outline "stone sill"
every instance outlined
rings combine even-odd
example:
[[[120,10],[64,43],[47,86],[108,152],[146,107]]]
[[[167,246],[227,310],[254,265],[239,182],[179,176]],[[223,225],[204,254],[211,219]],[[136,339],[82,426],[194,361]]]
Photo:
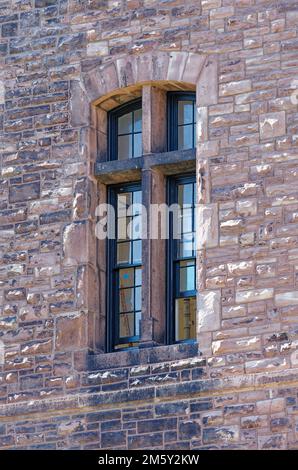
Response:
[[[163,362],[174,361],[191,358],[196,356],[200,356],[201,354],[198,348],[198,343],[194,341],[190,342],[168,345],[137,348],[133,348],[125,350],[117,351],[110,353],[105,353],[89,355],[87,361],[87,370],[91,371],[98,370],[108,370],[122,367],[143,365]]]

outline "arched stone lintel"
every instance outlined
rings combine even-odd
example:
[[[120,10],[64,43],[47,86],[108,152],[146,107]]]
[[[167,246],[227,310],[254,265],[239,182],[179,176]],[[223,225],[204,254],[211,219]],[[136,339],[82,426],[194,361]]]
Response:
[[[198,54],[185,52],[154,52],[137,55],[131,55],[119,58],[105,66],[99,66],[82,75],[82,82],[90,103],[97,105],[102,99],[102,97],[106,97],[116,92],[120,89],[125,88],[139,84],[147,84],[151,82],[169,81],[180,82],[196,86],[203,68],[206,61],[206,56]]]

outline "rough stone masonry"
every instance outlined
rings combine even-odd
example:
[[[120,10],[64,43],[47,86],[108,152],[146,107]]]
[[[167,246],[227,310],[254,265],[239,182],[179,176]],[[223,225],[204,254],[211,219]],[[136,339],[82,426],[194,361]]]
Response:
[[[0,0],[0,338],[5,348],[5,362],[0,367],[0,448],[41,449],[293,449],[298,445],[298,165],[298,110],[295,95],[298,70],[298,5],[296,0]],[[205,85],[211,80],[216,100],[204,103],[202,132],[206,136],[197,153],[206,166],[209,192],[200,212],[203,224],[200,252],[199,345],[173,345],[119,354],[95,354],[90,345],[95,323],[92,318],[95,308],[88,298],[92,282],[92,238],[88,231],[94,201],[90,201],[90,187],[96,185],[88,141],[91,116],[81,96],[91,93],[94,80],[110,66],[116,88],[121,88],[123,76],[115,65],[120,60],[131,64],[159,56],[160,68],[179,75],[182,58],[200,54],[217,65],[212,81],[205,72]]]

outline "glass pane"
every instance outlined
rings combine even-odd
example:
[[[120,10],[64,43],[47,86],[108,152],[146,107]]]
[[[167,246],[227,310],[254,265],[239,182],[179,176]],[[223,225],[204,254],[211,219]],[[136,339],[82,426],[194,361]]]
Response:
[[[133,287],[134,285],[134,268],[130,268],[128,269],[120,269],[119,272],[119,282],[120,288],[129,287]]]
[[[141,310],[141,287],[136,287],[135,290],[135,307],[134,305],[135,310]]]
[[[175,306],[175,336],[176,341],[180,341],[190,339],[196,339],[196,298],[194,297],[188,298],[176,299]]]
[[[195,267],[193,263],[191,266],[191,263],[183,262],[184,263],[180,263],[180,267],[179,272],[180,270],[179,281],[180,281],[179,290],[181,292],[194,291],[195,289]]]
[[[194,248],[195,250],[194,241],[194,236],[191,232],[190,234],[183,234],[183,237],[179,243],[179,252],[178,256],[181,258],[185,258],[194,256]]]
[[[142,269],[140,268],[136,268],[135,271],[135,286],[138,286],[142,284]]]
[[[133,194],[133,205],[131,213],[131,215],[134,215],[141,214],[142,204],[142,192],[140,191],[134,191]]]
[[[189,205],[192,206],[193,202],[193,186],[195,186],[191,183],[187,183],[189,184],[180,184],[178,187],[178,204],[181,206],[185,205]]]
[[[140,240],[133,242],[133,263],[138,264],[136,263],[141,263],[142,259],[142,253],[141,251],[142,241]]]
[[[178,125],[189,124],[193,122],[193,101],[178,101]]]
[[[130,224],[130,233],[129,231],[132,240],[140,239],[142,234],[142,219],[141,215],[137,216],[134,216]]]
[[[123,136],[119,136],[118,139],[118,159],[120,160],[127,159],[132,157],[132,135],[127,135]]]
[[[134,290],[133,288],[129,288],[127,289],[121,289],[119,292],[119,311],[122,312],[130,312],[134,310]]]
[[[118,218],[117,229],[117,239],[120,240],[128,240],[130,237],[130,228],[129,224],[131,220],[131,218],[127,217],[120,217],[122,218]]]
[[[139,312],[135,312],[135,335],[138,336],[140,335],[140,327],[141,315],[141,311],[137,311]]]
[[[142,132],[142,109],[141,109],[134,111],[134,132]]]
[[[182,216],[182,233],[188,233],[192,232],[193,228],[192,226],[193,222],[193,209],[191,208],[186,208],[188,209],[183,209]]]
[[[142,134],[140,133],[136,134],[133,134],[134,142],[134,150],[133,157],[138,157],[142,155]]]
[[[131,243],[129,242],[125,242],[121,243],[118,243],[117,246],[117,263],[119,264],[123,264],[130,263],[131,259]]]
[[[178,150],[190,149],[193,148],[193,126],[192,124],[184,126],[178,127]]]
[[[134,313],[131,313],[127,314],[121,314],[120,317],[120,326],[119,324],[120,330],[120,338],[130,337],[134,336]]]
[[[120,217],[124,217],[127,215],[127,211],[130,206],[132,203],[132,193],[130,192],[126,193],[122,193],[118,195],[118,205],[117,216]]]
[[[131,112],[129,113],[124,115],[118,118],[118,135],[123,134],[127,134],[132,132],[132,114]]]

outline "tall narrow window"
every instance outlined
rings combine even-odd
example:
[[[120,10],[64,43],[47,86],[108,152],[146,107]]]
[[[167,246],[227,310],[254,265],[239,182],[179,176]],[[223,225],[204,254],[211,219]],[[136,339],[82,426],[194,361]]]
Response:
[[[196,108],[195,104],[196,100],[195,93],[168,92],[168,146],[169,150],[184,150],[194,148],[196,145]]]
[[[178,204],[179,209],[178,214],[173,210],[170,223],[170,239],[168,245],[168,336],[169,342],[178,342],[195,339],[196,335],[196,258],[195,235],[195,212],[196,190],[195,175],[174,178],[169,181],[169,200],[170,204]]]
[[[110,188],[110,201],[114,208],[116,217],[116,238],[109,241],[108,259],[109,267],[109,316],[110,322],[108,339],[109,341],[108,350],[115,350],[136,345],[139,339],[140,333],[141,307],[142,263],[141,216],[142,192],[139,183]]]
[[[138,157],[142,155],[142,115],[141,100],[137,100],[133,102],[119,107],[115,111],[111,111],[109,117],[109,160],[123,160]]]

